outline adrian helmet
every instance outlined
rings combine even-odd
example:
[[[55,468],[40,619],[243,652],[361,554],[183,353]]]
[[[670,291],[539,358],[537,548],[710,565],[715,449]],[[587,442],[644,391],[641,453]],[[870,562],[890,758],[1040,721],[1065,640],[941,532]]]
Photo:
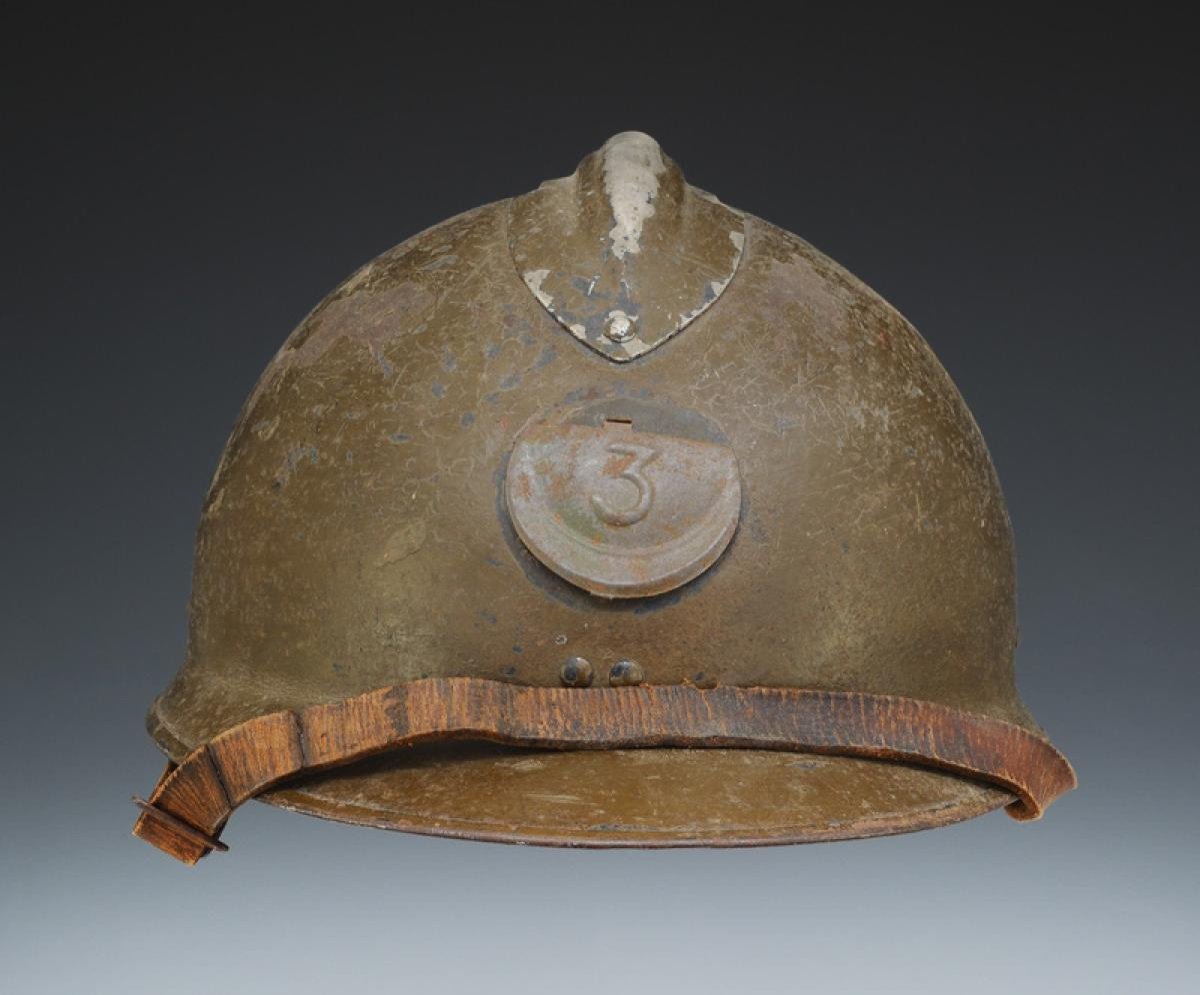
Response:
[[[692,187],[649,136],[630,131],[585,158],[573,175],[440,223],[367,264],[324,299],[284,344],[250,395],[218,464],[198,528],[186,663],[149,711],[148,730],[171,761],[137,821],[135,833],[188,863],[213,850],[230,811],[251,796],[291,810],[370,826],[473,839],[578,846],[744,845],[863,837],[940,826],[1005,806],[1018,820],[1036,817],[1075,777],[1020,700],[1014,684],[1014,561],[1010,521],[983,438],[947,374],[912,326],[875,293],[804,241]]]

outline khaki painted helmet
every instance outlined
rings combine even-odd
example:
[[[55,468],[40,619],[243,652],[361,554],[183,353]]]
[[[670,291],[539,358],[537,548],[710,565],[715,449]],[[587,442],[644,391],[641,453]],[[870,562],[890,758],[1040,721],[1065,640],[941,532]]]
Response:
[[[721,846],[845,839],[942,826],[1002,807],[1030,819],[1075,782],[1070,766],[1046,739],[1014,689],[1014,557],[1010,521],[983,438],[950,378],[913,327],[878,295],[804,241],[688,185],[677,165],[644,133],[617,134],[567,177],[442,222],[367,264],[324,299],[282,346],[247,401],[215,472],[198,531],[186,663],[149,711],[148,729],[171,763],[139,814],[135,833],[189,863],[212,850],[232,809],[252,796],[295,811],[363,825],[471,839],[576,846]]]

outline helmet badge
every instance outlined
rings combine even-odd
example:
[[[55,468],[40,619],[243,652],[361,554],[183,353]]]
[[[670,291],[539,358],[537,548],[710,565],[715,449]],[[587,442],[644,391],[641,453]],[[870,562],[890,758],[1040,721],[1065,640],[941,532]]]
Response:
[[[732,449],[694,415],[628,401],[605,403],[527,426],[519,435],[509,461],[505,483],[506,504],[516,532],[530,552],[551,571],[590,593],[611,598],[637,598],[668,592],[695,578],[714,564],[734,536],[740,513],[741,489],[738,465]]]

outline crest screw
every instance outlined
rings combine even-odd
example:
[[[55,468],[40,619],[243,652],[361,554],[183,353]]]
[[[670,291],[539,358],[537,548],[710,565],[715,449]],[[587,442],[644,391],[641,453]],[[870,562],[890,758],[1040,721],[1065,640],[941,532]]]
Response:
[[[634,335],[633,321],[623,310],[614,310],[609,313],[605,321],[603,333],[609,340],[620,343],[627,341]]]

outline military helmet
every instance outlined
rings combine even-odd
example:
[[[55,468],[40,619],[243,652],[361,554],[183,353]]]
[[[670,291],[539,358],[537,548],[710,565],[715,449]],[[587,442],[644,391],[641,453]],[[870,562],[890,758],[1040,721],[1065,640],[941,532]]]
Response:
[[[171,761],[140,815],[134,832],[189,863],[218,847],[224,820],[246,798],[356,824],[472,839],[580,846],[744,845],[863,837],[940,826],[1000,808],[1030,819],[1075,782],[1070,766],[1044,737],[1014,688],[1014,557],[1010,520],[983,438],[950,378],[915,329],[877,294],[803,240],[695,188],[649,136],[619,133],[566,177],[440,223],[368,263],[325,298],[284,343],[247,400],[212,479],[198,531],[186,663],[149,712],[148,730]]]

